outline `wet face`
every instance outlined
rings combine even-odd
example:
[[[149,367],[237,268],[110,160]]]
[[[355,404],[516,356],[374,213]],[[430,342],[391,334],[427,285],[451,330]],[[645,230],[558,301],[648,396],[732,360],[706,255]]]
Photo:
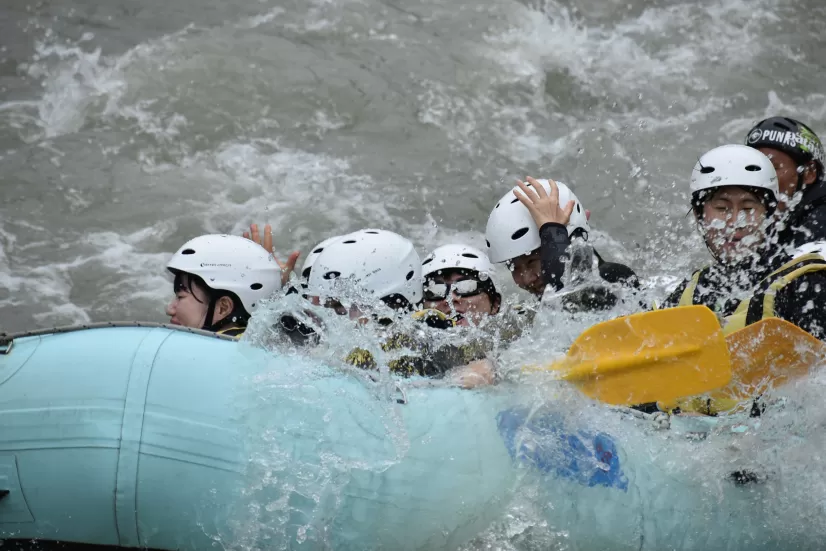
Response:
[[[781,212],[785,211],[788,207],[788,202],[798,190],[799,179],[798,166],[794,159],[788,154],[779,150],[765,147],[758,149],[771,160],[777,174],[779,187],[781,195],[778,202],[777,210]],[[803,185],[811,185],[816,179],[817,175],[816,168],[813,163],[809,163],[804,169],[802,174],[803,178]]]
[[[432,274],[427,278],[424,288],[425,298],[424,307],[428,309],[436,309],[450,316],[461,315],[457,325],[468,326],[471,322],[476,325],[487,316],[497,314],[499,307],[483,289],[484,285],[478,278],[466,273],[454,271],[445,274],[439,273]]]
[[[362,324],[367,323],[370,319],[359,307],[353,304],[348,307],[342,304],[339,300],[333,299],[326,299],[323,305],[326,308],[334,310],[339,315],[347,315],[351,320],[355,320]],[[321,301],[319,297],[315,296],[308,296],[308,298],[312,304],[317,306],[321,305]]]
[[[167,305],[166,313],[170,318],[170,324],[179,325],[192,328],[203,328],[209,304],[209,294],[207,290],[197,283],[193,281],[191,277],[186,274],[178,274],[175,279],[174,288],[175,295],[172,301]]]
[[[536,296],[541,297],[544,292],[545,286],[541,273],[541,262],[539,250],[537,250],[527,255],[523,255],[512,260],[508,264],[513,279],[516,285]]]
[[[704,202],[700,226],[708,246],[717,259],[725,263],[736,263],[750,256],[765,239],[763,225],[766,219],[766,208],[759,196],[743,188],[737,187],[725,187],[718,190]]]

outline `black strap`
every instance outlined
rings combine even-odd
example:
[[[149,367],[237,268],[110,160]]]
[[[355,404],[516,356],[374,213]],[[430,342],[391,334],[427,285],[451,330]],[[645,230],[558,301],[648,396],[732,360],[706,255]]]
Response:
[[[746,327],[763,319],[765,295],[773,283],[785,276],[803,267],[811,265],[821,265],[826,266],[826,262],[819,259],[810,259],[797,263],[771,275],[758,284],[748,306],[745,323]]]

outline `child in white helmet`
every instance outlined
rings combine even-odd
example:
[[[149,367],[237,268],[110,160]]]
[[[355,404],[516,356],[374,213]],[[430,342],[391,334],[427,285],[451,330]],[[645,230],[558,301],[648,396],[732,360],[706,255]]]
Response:
[[[715,262],[696,272],[673,291],[664,303],[664,307],[693,304],[703,304],[714,310],[723,321],[733,315],[755,291],[779,282],[770,275],[793,260],[789,252],[778,246],[774,235],[779,191],[776,173],[771,160],[758,150],[737,143],[715,148],[701,156],[694,168],[690,182],[692,211],[699,231]],[[811,314],[823,310],[816,307],[803,312],[801,307],[810,299],[816,304],[823,304],[826,294],[821,297],[816,291],[820,279],[826,276],[819,266],[819,255],[813,253],[799,256],[788,268],[814,265],[785,283],[782,289],[776,284],[771,290],[773,305],[760,313],[761,318],[770,311],[822,336],[823,330]],[[761,298],[770,289],[760,290],[748,322],[756,321],[757,309],[764,306]]]
[[[445,314],[459,326],[477,325],[489,316],[497,314],[501,308],[502,297],[496,288],[494,267],[485,253],[473,247],[459,244],[449,244],[437,248],[425,258],[422,264],[424,283],[424,308],[437,310]]]
[[[574,281],[591,272],[593,259],[597,260],[599,278],[608,283],[622,283],[632,287],[639,285],[636,275],[628,266],[604,261],[587,242],[590,229],[586,210],[567,185],[550,180],[537,180],[529,177],[525,183],[518,181],[516,186],[502,197],[492,210],[486,227],[486,239],[491,262],[508,264],[515,284],[540,299],[548,286],[557,292],[565,286],[566,266]],[[619,300],[613,291],[601,286],[589,286],[567,297],[565,303],[570,310],[611,308]]]
[[[488,328],[488,321],[499,314],[502,304],[502,297],[496,286],[496,276],[494,267],[485,253],[473,247],[460,244],[449,244],[437,248],[427,256],[423,262],[425,312],[437,312],[445,317],[446,324],[442,327],[456,326],[460,327],[477,326]],[[460,345],[443,347],[436,354],[441,364],[449,366],[452,370],[449,376],[465,387],[475,387],[493,382],[495,373],[493,362],[488,359],[493,338],[481,338]],[[430,323],[435,327],[441,327],[436,323]]]
[[[166,267],[174,276],[174,298],[165,309],[171,324],[207,330],[230,336],[241,337],[249,319],[260,303],[281,288],[281,273],[279,265],[263,247],[243,237],[227,235],[204,235],[188,241],[173,256]]]
[[[768,317],[777,317],[793,323],[821,339],[826,339],[826,262],[815,249],[794,257],[777,243],[774,225],[777,219],[774,215],[778,202],[778,180],[771,160],[758,150],[740,144],[719,146],[704,154],[695,165],[690,182],[692,211],[699,231],[715,262],[697,271],[675,289],[664,303],[665,307],[702,304],[716,312],[721,319],[725,335]],[[703,399],[680,404],[681,410],[712,414],[734,405]]]

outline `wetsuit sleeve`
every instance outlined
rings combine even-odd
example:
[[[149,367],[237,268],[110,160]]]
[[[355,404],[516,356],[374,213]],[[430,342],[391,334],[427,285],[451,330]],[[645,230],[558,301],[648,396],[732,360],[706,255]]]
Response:
[[[544,284],[552,286],[558,292],[563,286],[563,278],[565,263],[568,259],[567,249],[570,245],[570,239],[567,228],[560,223],[549,222],[542,225],[539,231],[541,242],[540,246],[541,272]]]
[[[826,201],[820,201],[814,204],[805,205],[803,219],[797,228],[793,223],[792,227],[795,231],[795,245],[798,246],[808,242],[826,240]],[[826,185],[822,183],[818,185]]]
[[[469,364],[471,362],[485,358],[487,354],[486,347],[481,343],[478,342],[461,345],[449,345],[443,346],[434,351],[428,358],[428,362],[432,374],[436,375],[440,375],[451,369]]]
[[[812,272],[796,279],[776,293],[774,309],[778,317],[794,324],[821,340],[826,340],[826,272]]]
[[[629,267],[619,263],[603,261],[599,256],[599,274],[602,279],[610,283],[619,283],[631,288],[638,289],[640,285],[638,277],[634,271]]]

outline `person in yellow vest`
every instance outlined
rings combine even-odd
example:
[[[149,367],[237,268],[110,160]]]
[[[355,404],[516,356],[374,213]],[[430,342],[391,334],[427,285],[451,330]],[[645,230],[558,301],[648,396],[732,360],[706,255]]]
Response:
[[[778,317],[796,325],[822,340],[826,339],[826,260],[815,252],[793,256],[777,243],[774,226],[778,194],[777,175],[770,159],[758,150],[742,145],[724,145],[707,152],[696,163],[691,179],[691,205],[698,229],[715,262],[697,271],[675,289],[664,303],[663,307],[702,304],[715,311],[721,320],[725,335],[768,317]],[[700,399],[680,404],[681,410],[710,414],[728,408],[732,404],[713,404],[710,400]]]
[[[240,236],[224,235],[203,235],[187,242],[173,255],[166,267],[174,276],[174,297],[165,310],[171,324],[200,329],[238,338],[242,335],[252,314],[262,300],[268,298],[282,287],[281,269],[275,259],[262,246]]]

